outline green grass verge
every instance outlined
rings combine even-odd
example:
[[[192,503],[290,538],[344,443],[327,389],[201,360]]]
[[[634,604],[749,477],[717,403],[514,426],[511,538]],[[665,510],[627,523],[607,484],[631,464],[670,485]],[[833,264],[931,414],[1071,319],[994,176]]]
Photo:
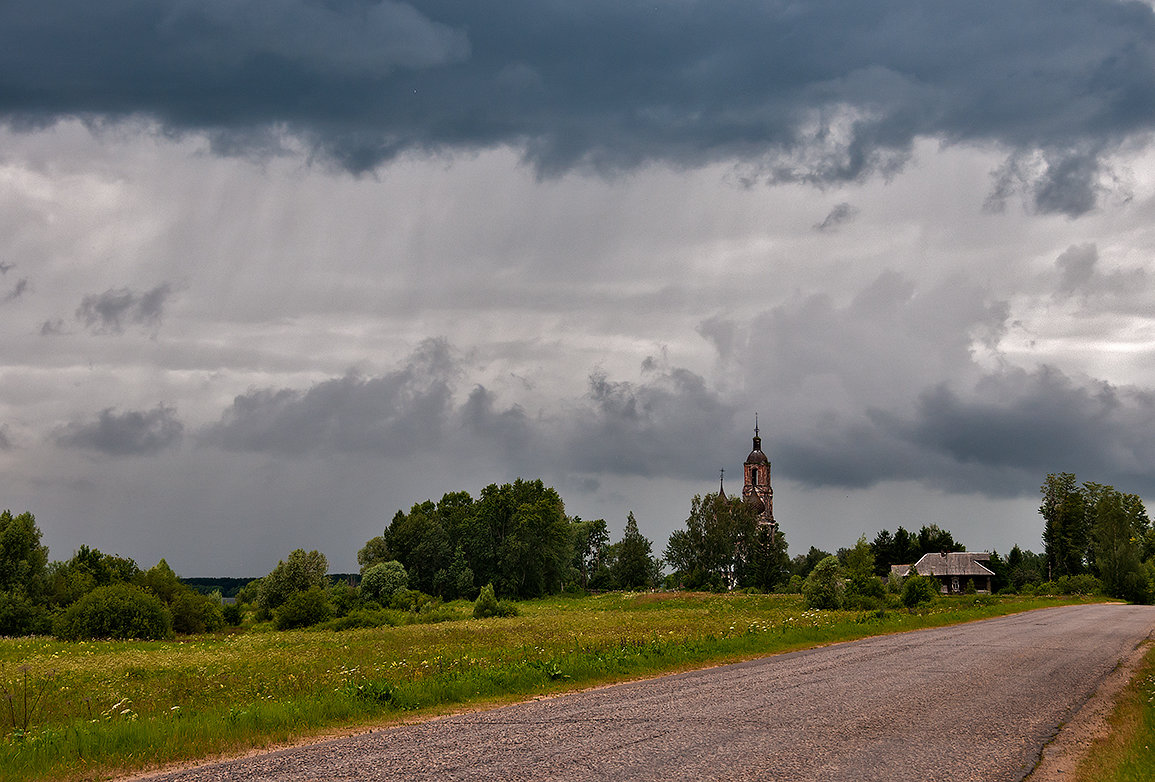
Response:
[[[798,595],[618,594],[573,599],[555,598],[520,603],[517,618],[468,620],[469,603],[448,604],[462,619],[438,623],[342,631],[257,632],[193,637],[171,642],[59,642],[44,638],[0,639],[0,681],[12,699],[0,698],[0,724],[7,738],[0,745],[0,780],[99,779],[169,763],[232,753],[370,725],[383,725],[445,712],[876,635],[950,624],[1074,602],[1079,599],[1019,597],[945,598],[920,611],[855,612],[805,611]]]
[[[1155,645],[1151,645],[1131,681],[1117,697],[1114,709],[1108,720],[1110,734],[1101,741],[1096,742],[1088,754],[1081,762],[1073,777],[1076,782],[1147,782],[1155,778]]]

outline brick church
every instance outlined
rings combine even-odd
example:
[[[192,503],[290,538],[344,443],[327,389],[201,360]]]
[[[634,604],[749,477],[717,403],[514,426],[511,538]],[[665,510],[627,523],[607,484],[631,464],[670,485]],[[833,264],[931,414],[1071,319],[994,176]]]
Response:
[[[744,481],[742,495],[744,502],[752,507],[759,524],[770,528],[772,536],[776,535],[778,527],[773,515],[773,490],[771,484],[771,463],[762,450],[758,425],[756,419],[753,441],[753,447],[744,464]],[[725,499],[724,490],[720,489],[719,497]]]

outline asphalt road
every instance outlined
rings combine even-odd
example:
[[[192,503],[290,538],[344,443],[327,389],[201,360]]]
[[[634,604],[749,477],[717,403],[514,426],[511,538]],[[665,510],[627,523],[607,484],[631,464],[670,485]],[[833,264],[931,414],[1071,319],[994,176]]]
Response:
[[[1042,748],[1122,658],[1155,630],[1155,607],[1092,605],[1050,609],[947,628],[893,635],[542,700],[351,737],[151,778],[155,782],[333,780],[754,780],[1020,780],[1036,764]]]

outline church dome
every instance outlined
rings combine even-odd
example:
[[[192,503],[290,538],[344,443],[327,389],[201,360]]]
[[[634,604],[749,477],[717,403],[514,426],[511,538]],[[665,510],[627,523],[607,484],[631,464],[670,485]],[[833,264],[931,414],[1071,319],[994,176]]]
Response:
[[[757,435],[757,427],[755,430],[756,434],[753,438],[753,448],[746,460],[745,464],[769,464],[768,459],[761,449],[761,438]]]

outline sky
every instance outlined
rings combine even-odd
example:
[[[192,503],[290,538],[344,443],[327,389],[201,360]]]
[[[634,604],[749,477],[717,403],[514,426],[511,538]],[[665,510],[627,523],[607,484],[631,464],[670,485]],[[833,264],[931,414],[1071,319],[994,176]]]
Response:
[[[323,551],[335,572],[356,570],[356,551],[401,509],[448,492],[535,477],[558,489],[571,516],[606,519],[616,539],[631,511],[657,551],[688,516],[692,496],[725,488],[736,493],[756,418],[772,468],[776,516],[793,554],[852,545],[860,535],[937,523],[972,550],[1040,549],[1039,485],[1057,471],[1155,499],[1155,17],[1150,3],[1103,0],[840,1],[822,0],[510,0],[463,3],[447,0],[53,0],[0,5],[0,507],[34,512],[52,559],[67,559],[82,543],[150,566],[163,557],[182,576],[261,576],[296,547]]]

